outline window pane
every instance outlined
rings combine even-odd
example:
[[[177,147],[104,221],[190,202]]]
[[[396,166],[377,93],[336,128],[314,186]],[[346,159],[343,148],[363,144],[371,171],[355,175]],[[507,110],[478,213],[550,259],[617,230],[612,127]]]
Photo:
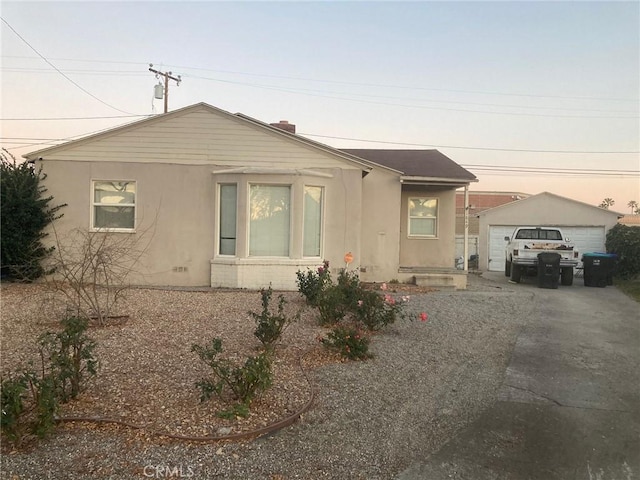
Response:
[[[435,227],[436,223],[434,219],[411,218],[410,223],[410,235],[416,235],[435,236],[436,232]]]
[[[257,256],[289,256],[290,218],[290,186],[264,185],[250,185],[250,227],[249,254]]]
[[[94,202],[102,204],[135,204],[135,182],[94,182]]]
[[[219,253],[222,255],[235,255],[236,251],[236,226],[237,204],[237,187],[234,183],[233,185],[220,185],[220,230]]]
[[[431,198],[409,198],[409,235],[424,236],[437,236],[437,199]]]
[[[322,187],[305,186],[304,205],[304,220],[303,243],[303,256],[320,256],[321,233],[322,219],[322,195],[323,191]]]
[[[134,230],[135,226],[136,181],[95,181],[93,184],[93,223],[92,228],[118,229]]]
[[[94,206],[94,228],[112,228],[133,229],[135,225],[135,216],[134,207],[102,206]]]
[[[409,206],[410,210],[409,213],[410,217],[436,217],[437,213],[437,199],[433,199],[411,198],[409,202]]]

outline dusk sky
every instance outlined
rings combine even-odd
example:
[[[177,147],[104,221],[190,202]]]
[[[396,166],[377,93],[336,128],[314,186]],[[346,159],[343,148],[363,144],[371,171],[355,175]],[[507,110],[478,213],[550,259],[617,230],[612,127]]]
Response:
[[[162,113],[163,100],[153,100],[153,88],[158,82],[148,66],[183,77],[179,86],[170,82],[169,110],[201,102],[270,123],[285,119],[297,125],[298,133],[331,146],[341,148],[436,148],[475,174],[481,180],[471,189],[535,193],[548,191],[594,205],[609,197],[615,199],[613,210],[629,214],[628,201],[640,201],[640,2],[203,2],[1,2],[1,142],[15,157],[79,136]]]

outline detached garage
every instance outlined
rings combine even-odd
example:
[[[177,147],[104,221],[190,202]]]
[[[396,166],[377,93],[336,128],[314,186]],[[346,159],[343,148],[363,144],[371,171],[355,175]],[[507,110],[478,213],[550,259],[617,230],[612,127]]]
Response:
[[[504,270],[505,260],[505,236],[510,236],[517,226],[558,226],[575,245],[580,254],[587,252],[605,252],[606,232],[615,225],[622,214],[597,207],[547,192],[544,192],[533,196],[484,211],[479,214],[479,266],[481,270],[499,271]]]

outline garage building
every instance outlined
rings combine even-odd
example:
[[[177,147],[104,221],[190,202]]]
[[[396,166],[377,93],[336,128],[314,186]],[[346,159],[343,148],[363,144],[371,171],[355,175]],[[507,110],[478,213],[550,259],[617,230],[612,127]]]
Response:
[[[505,236],[510,236],[517,226],[556,226],[561,228],[563,232],[575,245],[581,256],[585,252],[605,252],[606,233],[614,226],[623,214],[591,205],[547,192],[543,192],[508,204],[486,210],[478,214],[479,222],[479,266],[480,270],[500,271],[505,269]]]

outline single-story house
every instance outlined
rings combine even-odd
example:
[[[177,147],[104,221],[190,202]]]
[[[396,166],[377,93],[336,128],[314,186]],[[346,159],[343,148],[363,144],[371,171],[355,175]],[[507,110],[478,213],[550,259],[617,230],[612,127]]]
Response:
[[[547,192],[543,192],[536,195],[490,209],[479,213],[479,241],[480,249],[479,266],[481,270],[500,271],[505,269],[505,236],[510,236],[517,226],[558,226],[575,245],[579,253],[605,252],[606,234],[610,228],[614,227],[622,214]]]
[[[56,204],[68,204],[54,226],[59,239],[76,229],[113,235],[147,235],[150,240],[130,282],[141,285],[202,286],[256,289],[271,285],[276,289],[296,290],[296,271],[319,266],[327,259],[334,269],[344,267],[345,252],[351,252],[354,259],[349,268],[359,270],[362,281],[443,282],[459,288],[466,287],[466,273],[454,270],[456,190],[478,180],[475,176],[436,150],[339,150],[295,134],[295,126],[286,122],[267,124],[242,114],[235,114],[201,103],[28,154],[24,157],[41,165],[47,177],[44,184]]]

